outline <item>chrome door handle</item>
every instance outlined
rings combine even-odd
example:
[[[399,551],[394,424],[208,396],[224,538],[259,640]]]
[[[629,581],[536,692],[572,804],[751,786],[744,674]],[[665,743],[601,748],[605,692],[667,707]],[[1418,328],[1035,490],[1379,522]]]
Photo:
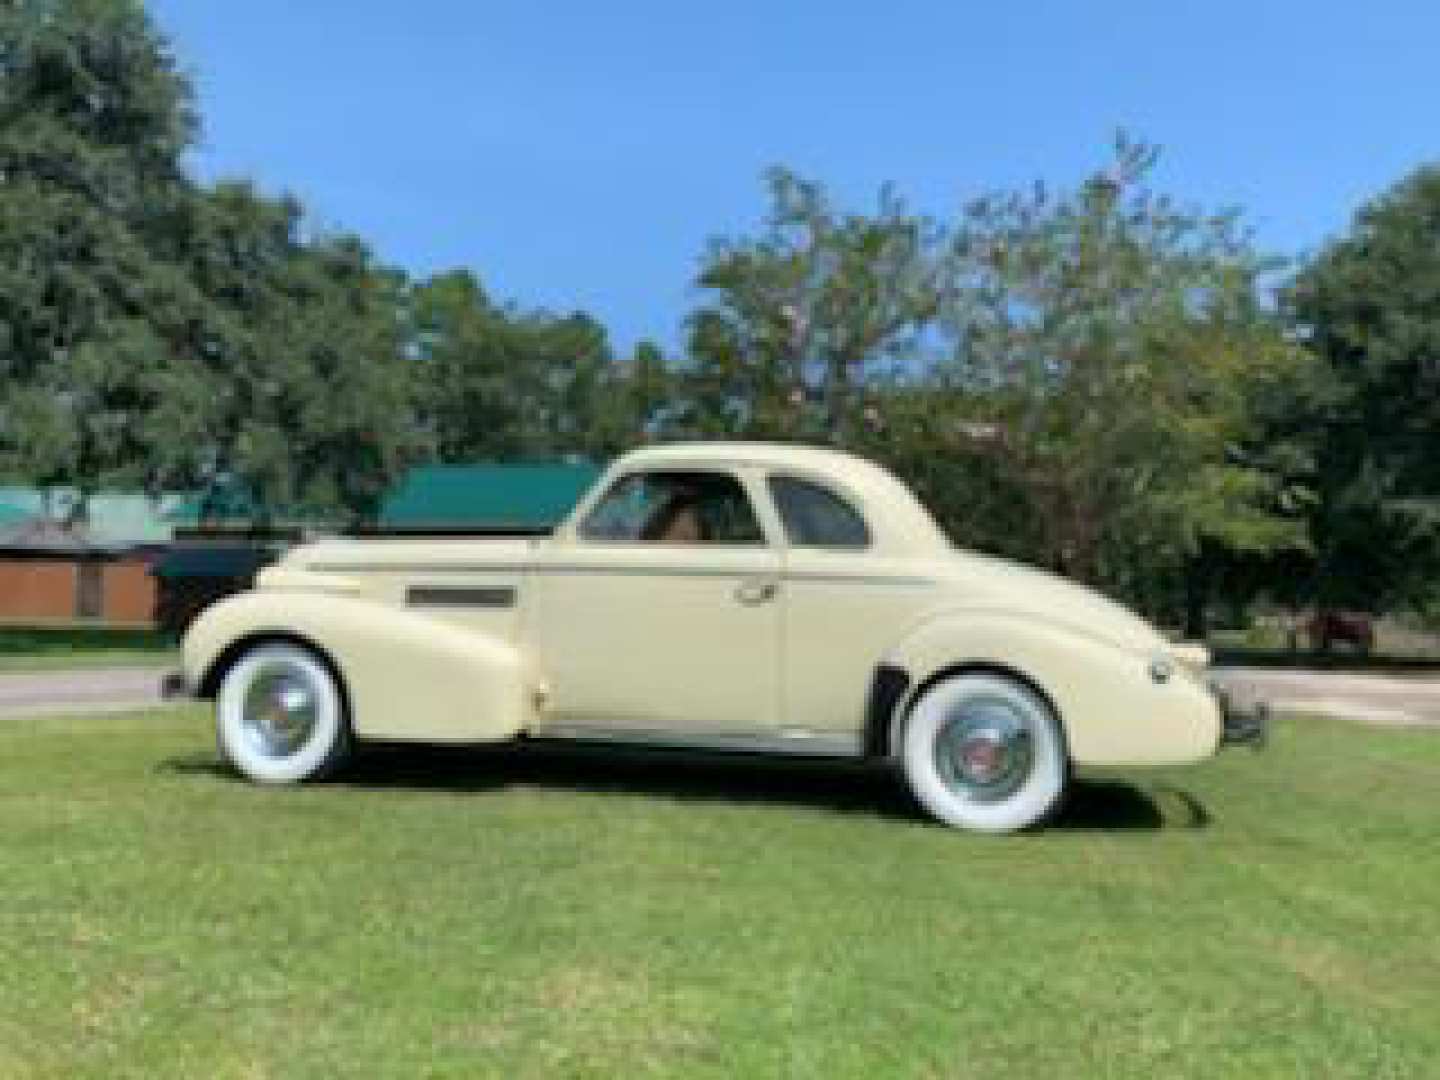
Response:
[[[778,584],[772,580],[751,579],[740,583],[735,592],[735,598],[739,603],[752,606],[767,602],[775,598],[778,592]]]

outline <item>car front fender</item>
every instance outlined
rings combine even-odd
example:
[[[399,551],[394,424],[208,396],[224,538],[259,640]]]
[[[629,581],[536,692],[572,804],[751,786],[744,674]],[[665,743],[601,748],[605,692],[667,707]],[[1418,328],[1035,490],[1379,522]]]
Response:
[[[295,639],[314,648],[334,666],[347,696],[353,730],[358,737],[400,741],[479,742],[508,739],[528,727],[533,707],[522,657],[511,643],[418,613],[344,595],[266,590],[232,596],[207,608],[188,629],[182,645],[184,683],[202,693],[213,691],[219,674],[248,644],[269,638]]]
[[[947,674],[971,668],[1004,671],[1027,682],[1051,702],[1062,725],[1072,760],[1078,764],[1155,764],[1194,761],[1211,756],[1219,745],[1222,723],[1220,707],[1200,678],[1179,666],[1162,682],[1151,676],[1149,659],[1068,626],[1022,613],[999,611],[955,611],[931,618],[914,629],[884,657],[883,664],[904,670],[910,688],[898,712],[903,716],[920,692]]]

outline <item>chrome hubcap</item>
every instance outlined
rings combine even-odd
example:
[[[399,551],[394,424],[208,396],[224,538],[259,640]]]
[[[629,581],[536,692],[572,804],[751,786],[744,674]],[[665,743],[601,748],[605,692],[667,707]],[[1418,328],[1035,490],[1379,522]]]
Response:
[[[1010,796],[1021,787],[1030,774],[1033,762],[1033,739],[1026,713],[1012,702],[998,697],[971,698],[959,703],[942,724],[935,740],[935,764],[941,779],[953,791],[975,801],[994,802]]]
[[[245,695],[243,714],[245,734],[255,750],[267,757],[281,758],[291,756],[308,742],[318,723],[317,693],[308,673],[303,669],[284,663],[272,663],[257,673]]]

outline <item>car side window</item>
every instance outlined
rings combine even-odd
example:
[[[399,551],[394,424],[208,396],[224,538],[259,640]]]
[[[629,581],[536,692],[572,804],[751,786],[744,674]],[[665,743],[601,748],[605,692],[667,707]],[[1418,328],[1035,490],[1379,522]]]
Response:
[[[645,472],[623,477],[605,494],[582,523],[579,532],[584,539],[603,542],[666,545],[764,545],[763,533],[741,483],[729,474],[703,472]]]
[[[774,476],[769,479],[769,487],[789,542],[793,546],[844,549],[860,549],[870,546],[870,534],[864,519],[850,504],[833,492],[818,484],[792,477]]]

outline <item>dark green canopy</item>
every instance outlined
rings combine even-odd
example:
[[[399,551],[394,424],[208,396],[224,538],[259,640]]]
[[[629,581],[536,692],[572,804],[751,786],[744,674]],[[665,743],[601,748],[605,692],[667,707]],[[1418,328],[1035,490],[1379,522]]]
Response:
[[[486,531],[546,531],[558,525],[600,474],[600,467],[589,464],[524,464],[516,465],[443,465],[415,467],[385,500],[379,518],[380,528],[397,530],[435,528]]]

